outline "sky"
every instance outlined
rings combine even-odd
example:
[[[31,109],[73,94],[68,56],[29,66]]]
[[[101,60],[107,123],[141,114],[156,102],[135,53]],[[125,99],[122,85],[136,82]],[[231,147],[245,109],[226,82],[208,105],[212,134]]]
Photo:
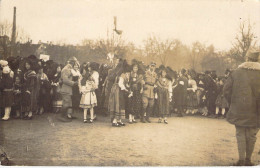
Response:
[[[84,39],[94,39],[107,38],[107,31],[112,31],[113,27],[113,17],[117,15],[118,29],[123,30],[122,38],[139,46],[142,46],[145,39],[153,34],[163,40],[170,39],[180,39],[184,44],[189,45],[196,41],[209,45],[213,44],[217,50],[227,50],[231,47],[238,30],[240,22],[249,20],[254,26],[254,31],[258,40],[260,36],[260,0],[218,0],[214,1],[198,0],[0,0],[0,22],[6,20],[12,22],[13,12],[13,7],[16,6],[17,10],[17,26],[23,29],[29,35],[35,44],[40,40],[44,42],[49,41],[55,42],[60,41],[72,44],[78,44]]]

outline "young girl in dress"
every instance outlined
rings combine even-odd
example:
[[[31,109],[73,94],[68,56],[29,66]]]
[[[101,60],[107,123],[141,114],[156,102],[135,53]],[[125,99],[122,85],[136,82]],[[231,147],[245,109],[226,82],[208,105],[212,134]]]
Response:
[[[87,117],[87,113],[89,109],[90,111],[90,118],[89,123],[93,123],[94,117],[94,107],[97,106],[97,100],[95,92],[95,88],[96,90],[98,86],[96,85],[94,80],[91,74],[86,74],[86,76],[82,78],[81,76],[79,79],[79,89],[82,94],[82,96],[80,102],[80,109],[81,107],[84,111],[84,123],[86,123],[88,122]]]

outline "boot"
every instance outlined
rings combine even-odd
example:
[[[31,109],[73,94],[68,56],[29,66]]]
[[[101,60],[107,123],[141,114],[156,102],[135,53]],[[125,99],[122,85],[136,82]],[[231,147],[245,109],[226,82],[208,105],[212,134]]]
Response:
[[[61,121],[62,122],[70,122],[73,120],[69,119],[68,120],[67,113],[68,108],[61,108],[61,110],[60,115],[57,116],[57,120]]]
[[[239,160],[239,161],[233,164],[233,166],[245,166],[245,164],[244,160]]]
[[[5,114],[3,118],[2,119],[2,120],[7,121],[8,121],[10,117],[11,107],[6,107],[5,110]]]
[[[245,162],[245,166],[254,166],[254,165],[251,161],[250,159],[246,159]]]
[[[143,116],[142,118],[141,116],[140,122],[145,123],[146,123]]]

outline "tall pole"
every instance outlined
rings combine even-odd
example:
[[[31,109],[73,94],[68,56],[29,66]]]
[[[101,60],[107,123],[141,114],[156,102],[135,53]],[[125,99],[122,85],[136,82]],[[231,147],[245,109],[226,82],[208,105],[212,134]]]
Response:
[[[13,20],[12,34],[11,41],[11,56],[14,56],[16,47],[16,7],[14,7]]]

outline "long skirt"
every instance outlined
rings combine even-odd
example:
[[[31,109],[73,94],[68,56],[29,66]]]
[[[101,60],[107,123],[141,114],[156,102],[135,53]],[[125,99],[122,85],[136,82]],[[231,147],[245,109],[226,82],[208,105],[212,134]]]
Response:
[[[105,96],[104,101],[103,107],[106,109],[107,109],[109,105],[109,101],[112,85],[113,87],[113,82],[112,82],[108,80],[105,86],[106,87],[102,89],[104,89],[104,98]]]
[[[168,89],[164,88],[158,87],[158,93],[157,91],[158,96],[158,100],[159,116],[161,117],[165,117],[169,115],[169,93]]]
[[[137,116],[140,115],[142,108],[142,93],[141,95],[140,90],[135,90],[133,91],[133,95],[132,97],[128,99],[129,114]]]
[[[81,94],[79,92],[79,87],[77,86],[73,86],[72,91],[72,107],[75,109],[79,107],[80,102],[81,98]]]
[[[196,92],[191,91],[193,90],[188,90],[187,93],[187,108],[190,109],[197,109],[198,105],[198,102]]]
[[[5,107],[11,107],[14,103],[14,96],[13,91],[3,91],[2,94],[2,100],[3,98],[2,102],[2,106]]]
[[[109,99],[108,110],[109,110],[111,119],[125,119],[125,106],[124,91],[121,91],[120,86],[119,88],[118,84],[114,84],[111,89],[111,91]]]
[[[86,94],[82,94],[80,102],[80,108],[86,109],[95,107],[96,105],[97,107],[97,100],[95,92],[87,92]]]

